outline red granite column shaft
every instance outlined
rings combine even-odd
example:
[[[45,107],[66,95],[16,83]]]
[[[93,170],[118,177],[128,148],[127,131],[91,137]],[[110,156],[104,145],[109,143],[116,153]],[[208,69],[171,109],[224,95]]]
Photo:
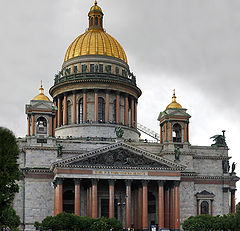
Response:
[[[109,218],[114,218],[114,180],[109,180]]]
[[[158,227],[159,229],[163,229],[164,227],[164,216],[165,218],[164,213],[164,183],[163,181],[159,181],[158,184]]]
[[[29,115],[28,114],[28,119],[27,117],[28,123],[28,130],[27,135],[30,136],[31,134],[30,123],[31,125],[31,119]]]
[[[132,97],[131,102],[131,126],[134,127],[134,100]]]
[[[98,94],[96,90],[95,93],[95,112],[94,121],[97,122],[98,122]]]
[[[86,192],[87,190],[86,195],[86,216],[89,216],[89,188],[87,188]]]
[[[58,112],[57,110],[58,117],[57,115],[58,121],[57,120],[58,124],[58,126],[59,128],[62,124],[61,112],[62,108],[61,110],[62,106],[61,103],[61,99],[62,98],[58,97]]]
[[[118,92],[117,91],[116,100],[116,123],[118,124],[119,123],[119,119],[121,118],[119,118],[120,108],[120,96]]]
[[[49,119],[49,135],[51,138],[53,129],[52,127],[53,125],[52,120],[52,116],[50,116]]]
[[[75,201],[74,206],[74,214],[80,216],[80,206],[81,208],[80,203],[80,198],[81,200],[80,195],[80,179],[74,179],[75,185],[75,198],[74,203]]]
[[[34,137],[35,133],[35,115],[32,115],[32,134]]]
[[[173,123],[169,122],[169,141],[172,141],[172,124]]]
[[[106,103],[105,114],[105,118],[106,118],[105,122],[109,122],[109,91],[106,91]]]
[[[135,100],[135,128],[137,128],[137,100]]]
[[[187,124],[185,122],[184,127],[184,141],[187,142]]]
[[[126,185],[126,228],[125,226],[126,230],[129,228],[131,228],[131,181],[129,180],[127,180],[125,181]]]
[[[63,180],[58,178],[56,182],[57,186],[56,187],[56,215],[62,212],[63,210]]]
[[[98,205],[97,190],[97,181],[98,180],[94,179],[92,181],[92,218],[97,218],[98,216]]]
[[[164,208],[165,212],[165,221],[164,219],[165,226],[164,224],[165,228],[169,228],[170,226],[169,227],[170,223],[170,215],[169,217],[170,213],[169,215],[170,209],[169,211],[170,206],[169,199],[170,199],[170,195],[168,194],[170,194],[170,190],[168,186],[165,188],[165,210]]]
[[[180,230],[180,203],[179,186],[180,182],[179,181],[175,181],[174,186],[174,203],[175,201],[174,206],[174,224],[175,230]]]
[[[128,125],[128,97],[126,94],[124,101],[125,101],[124,106],[124,125]]]
[[[83,91],[83,122],[86,122],[87,120],[87,92],[85,91]]]
[[[63,104],[64,108],[64,123],[62,124],[67,125],[68,124],[68,120],[67,116],[68,112],[67,109],[68,111],[67,104],[67,96],[68,95],[64,94]]]
[[[165,141],[168,141],[167,130],[167,123],[164,124],[165,132]]]
[[[138,224],[137,228],[138,230],[142,229],[142,197],[143,199],[142,190],[142,185],[140,185],[138,189]]]
[[[58,127],[57,126],[57,110],[54,118],[54,128]],[[54,102],[55,108],[57,108],[57,99],[55,99]],[[55,135],[54,134],[54,136],[55,136]]]
[[[92,186],[90,186],[89,189],[89,217],[92,217]]]
[[[55,137],[56,121],[56,114],[53,119],[53,127],[52,136]]]
[[[175,214],[174,207],[174,186],[171,186],[170,189],[170,229],[174,229]]]
[[[137,188],[134,192],[134,228],[137,229],[138,225],[138,192]]]
[[[236,209],[235,208],[235,189],[234,189],[232,190],[231,191],[231,213],[235,214],[236,210],[235,212]]]
[[[148,231],[148,188],[147,183],[148,183],[147,181],[143,181],[143,195],[142,199],[143,203],[142,210],[142,230],[144,231]]]
[[[77,122],[77,117],[76,102],[76,94],[77,93],[73,92],[73,123],[76,124]]]
[[[57,186],[55,182],[54,183],[54,216],[58,215],[57,214]]]

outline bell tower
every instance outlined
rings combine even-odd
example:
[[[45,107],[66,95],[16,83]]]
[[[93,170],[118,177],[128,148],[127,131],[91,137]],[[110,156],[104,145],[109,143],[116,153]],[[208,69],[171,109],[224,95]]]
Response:
[[[189,144],[189,120],[191,117],[186,111],[188,110],[183,108],[182,107],[176,100],[175,90],[173,90],[172,102],[169,104],[163,112],[160,112],[158,119],[160,122],[160,143],[164,145],[164,149],[174,149],[178,147],[181,148],[187,148]]]
[[[47,96],[43,93],[44,89],[43,90],[42,82],[41,85],[39,89],[40,93],[31,100],[29,105],[26,105],[26,111],[28,122],[27,136],[33,138],[37,138],[37,142],[40,143],[47,143],[47,139],[50,137],[55,137],[55,129],[54,124],[56,112],[57,109]]]

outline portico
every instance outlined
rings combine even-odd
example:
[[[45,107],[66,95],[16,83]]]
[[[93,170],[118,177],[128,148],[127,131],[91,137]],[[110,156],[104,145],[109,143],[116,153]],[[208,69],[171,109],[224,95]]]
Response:
[[[103,148],[93,152],[66,160],[57,162],[52,166],[55,176],[54,180],[55,190],[55,215],[63,211],[75,213],[76,215],[87,216],[94,218],[105,216],[111,218],[115,217],[121,221],[125,229],[129,228],[133,226],[136,230],[149,230],[151,224],[157,224],[160,230],[179,230],[180,228],[179,186],[180,182],[180,172],[184,167],[170,161],[155,156],[151,154],[151,160],[148,153],[137,149],[123,143],[119,143],[109,147],[107,152]],[[112,158],[112,163],[105,160],[103,156],[109,160]]]

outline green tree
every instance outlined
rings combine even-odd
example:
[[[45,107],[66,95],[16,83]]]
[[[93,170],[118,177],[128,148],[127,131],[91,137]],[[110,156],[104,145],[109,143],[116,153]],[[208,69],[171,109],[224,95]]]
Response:
[[[0,127],[0,218],[2,217],[3,211],[9,207],[14,198],[15,193],[18,192],[19,188],[16,182],[20,178],[20,174],[19,165],[18,166],[17,161],[19,154],[19,150],[16,139],[13,133],[9,130],[5,128]],[[2,223],[1,219],[0,223]]]
[[[17,228],[20,224],[20,217],[17,215],[15,210],[10,206],[6,208],[2,211],[2,213],[0,217],[0,226],[4,225],[9,226],[12,230]]]

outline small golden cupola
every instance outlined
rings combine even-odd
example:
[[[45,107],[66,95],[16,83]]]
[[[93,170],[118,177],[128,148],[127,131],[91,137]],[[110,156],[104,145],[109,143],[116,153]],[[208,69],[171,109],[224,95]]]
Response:
[[[89,20],[89,29],[102,29],[103,31],[103,15],[104,15],[101,8],[97,5],[97,1],[95,1],[93,6],[90,9],[89,14],[88,12]]]
[[[39,89],[40,93],[32,99],[35,100],[41,100],[50,101],[50,99],[43,93],[44,91],[42,84],[42,82],[41,80],[41,85]]]
[[[173,93],[172,101],[166,108],[166,110],[170,108],[182,108],[182,107],[178,102],[177,104],[176,98],[177,98],[175,94],[175,90],[174,88]]]

